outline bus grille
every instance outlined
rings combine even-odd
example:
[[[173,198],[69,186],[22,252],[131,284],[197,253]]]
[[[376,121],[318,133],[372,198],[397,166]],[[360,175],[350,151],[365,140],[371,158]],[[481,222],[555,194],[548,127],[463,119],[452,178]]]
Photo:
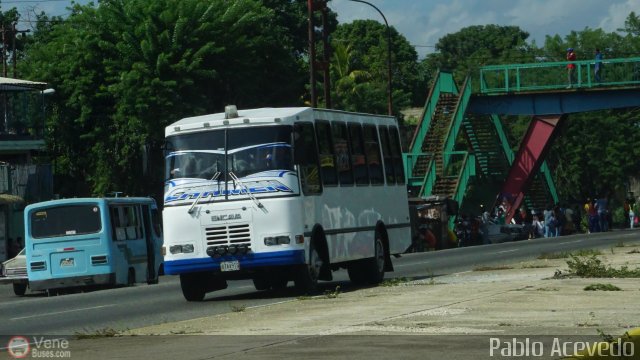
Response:
[[[46,263],[43,261],[39,261],[37,262],[31,262],[30,266],[32,271],[46,270]]]
[[[103,265],[108,264],[107,256],[105,255],[101,255],[97,256],[91,256],[91,259],[92,265]]]
[[[208,227],[205,228],[207,246],[217,245],[227,245],[250,244],[251,238],[250,224],[235,224],[233,225],[228,225]]]

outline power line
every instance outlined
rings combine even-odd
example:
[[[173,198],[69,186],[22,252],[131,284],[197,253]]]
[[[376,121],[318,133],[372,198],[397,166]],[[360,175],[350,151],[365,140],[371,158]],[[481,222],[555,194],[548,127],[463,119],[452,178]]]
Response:
[[[11,0],[9,1],[2,1],[2,4],[15,3],[35,3],[54,2],[60,2],[64,1],[66,2],[70,2],[70,0]]]

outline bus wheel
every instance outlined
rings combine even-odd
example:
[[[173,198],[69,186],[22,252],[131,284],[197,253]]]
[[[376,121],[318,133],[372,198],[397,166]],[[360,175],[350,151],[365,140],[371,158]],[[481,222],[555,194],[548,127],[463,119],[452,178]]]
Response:
[[[134,286],[135,282],[135,270],[131,268],[130,268],[128,272],[127,281],[127,286]]]
[[[385,249],[380,235],[377,231],[374,244],[374,257],[362,260],[356,261],[349,265],[347,269],[350,280],[355,284],[366,285],[371,285],[380,283],[384,277],[385,255]]]
[[[203,300],[205,296],[206,292],[205,285],[205,278],[198,273],[187,273],[185,274],[180,274],[180,283],[184,298],[188,301],[194,301],[198,302]]]
[[[24,296],[26,292],[27,286],[27,284],[25,283],[13,283],[13,290],[15,295],[18,296]]]
[[[282,290],[286,288],[287,288],[288,282],[289,281],[286,277],[282,276],[278,276],[280,277],[275,277],[271,282],[271,288],[274,290]]]
[[[320,255],[316,249],[314,242],[312,242],[310,247],[309,264],[307,265],[303,265],[299,272],[298,271],[296,277],[294,280],[295,286],[298,291],[302,293],[314,293],[317,289],[319,274],[323,264]]]
[[[147,284],[152,285],[158,284],[159,283],[160,269],[160,267],[158,271],[156,274],[155,278],[154,278],[147,280]]]
[[[270,287],[270,282],[267,278],[259,277],[260,278],[255,278],[254,277],[253,282],[255,289],[260,291],[264,290],[268,290]]]

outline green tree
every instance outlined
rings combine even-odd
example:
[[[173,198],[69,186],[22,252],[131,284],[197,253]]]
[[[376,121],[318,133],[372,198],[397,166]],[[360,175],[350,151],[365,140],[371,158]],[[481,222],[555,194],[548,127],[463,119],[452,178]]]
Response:
[[[387,65],[388,51],[388,35],[386,26],[373,20],[357,20],[348,24],[340,24],[332,36],[332,48],[337,49],[348,49],[349,63],[349,73],[356,71],[364,72],[370,75],[369,80],[352,82],[350,91],[338,90],[334,87],[336,107],[346,110],[383,114],[387,113],[388,69]],[[417,53],[407,40],[392,27],[390,27],[391,37],[391,57],[393,76],[392,84],[394,114],[398,114],[399,110],[412,104],[412,95],[418,80],[417,61]],[[335,69],[341,69],[345,64],[332,64],[334,83],[345,85],[345,72],[341,75],[336,73]],[[333,61],[340,60],[335,55]]]
[[[431,63],[430,68],[453,70],[456,78],[460,83],[470,73],[475,73],[479,67],[486,65],[509,63],[525,63],[534,61],[534,55],[526,41],[530,35],[516,26],[482,25],[477,25],[464,28],[455,33],[444,35],[435,45],[436,52],[429,55],[423,62]]]
[[[565,126],[550,151],[549,157],[560,194],[563,199],[584,199],[588,197],[598,197],[615,193],[624,193],[627,180],[630,176],[637,175],[640,169],[640,149],[636,145],[640,140],[640,123],[639,119],[640,111],[636,109],[627,110],[623,109],[594,112],[570,115]]]
[[[163,142],[164,126],[183,117],[218,111],[231,102],[241,107],[292,105],[297,102],[303,87],[299,53],[295,49],[286,27],[280,24],[274,10],[264,7],[261,1],[251,0],[226,1],[222,0],[104,0],[97,8],[92,5],[75,5],[70,16],[63,22],[51,25],[43,35],[37,28],[34,37],[47,38],[46,42],[33,42],[22,68],[31,78],[50,82],[56,89],[57,112],[48,125],[55,130],[48,142],[55,143],[59,153],[56,172],[69,176],[69,188],[61,191],[74,196],[77,183],[88,182],[91,193],[100,194],[115,190],[136,194],[158,193],[161,189],[161,162],[153,161],[153,175],[148,179],[141,175],[142,146],[157,146]]]

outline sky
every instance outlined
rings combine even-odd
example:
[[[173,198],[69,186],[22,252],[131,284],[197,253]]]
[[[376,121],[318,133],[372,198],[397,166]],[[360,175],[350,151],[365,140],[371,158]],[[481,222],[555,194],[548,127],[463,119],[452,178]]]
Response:
[[[546,35],[559,35],[563,38],[573,30],[580,31],[588,27],[592,29],[602,28],[605,32],[612,32],[624,26],[624,22],[631,10],[640,13],[640,0],[367,0],[381,11],[387,19],[388,23],[405,36],[416,49],[420,58],[433,51],[438,39],[447,34],[457,32],[465,26],[495,24],[504,26],[515,25],[530,34],[529,40],[535,40],[539,46],[543,45]],[[383,22],[382,17],[374,8],[368,5],[348,0],[330,0],[328,6],[337,13],[339,22],[347,23],[357,19],[371,19]],[[64,9],[70,5],[71,0],[0,0],[3,10],[16,6],[22,14],[27,14],[23,10],[35,8],[51,15],[63,15],[69,13]],[[85,4],[89,0],[76,0],[77,3]]]

